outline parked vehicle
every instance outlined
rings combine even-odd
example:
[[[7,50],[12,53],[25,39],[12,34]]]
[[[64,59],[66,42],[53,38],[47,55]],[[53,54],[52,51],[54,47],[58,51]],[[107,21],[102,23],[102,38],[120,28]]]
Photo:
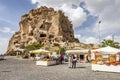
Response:
[[[0,55],[0,60],[4,60],[4,55]]]

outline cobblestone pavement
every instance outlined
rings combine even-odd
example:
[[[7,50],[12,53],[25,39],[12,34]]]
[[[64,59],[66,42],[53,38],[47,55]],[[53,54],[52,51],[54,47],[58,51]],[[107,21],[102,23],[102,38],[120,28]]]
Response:
[[[72,69],[68,68],[68,64],[66,63],[61,65],[47,66],[49,67],[41,66],[37,66],[35,65],[35,61],[31,60],[28,60],[18,59],[14,57],[6,57],[6,60],[4,60],[0,61],[0,80],[120,80],[120,73],[103,72],[95,72],[91,71],[91,67],[89,63],[77,63],[77,67],[76,69]]]

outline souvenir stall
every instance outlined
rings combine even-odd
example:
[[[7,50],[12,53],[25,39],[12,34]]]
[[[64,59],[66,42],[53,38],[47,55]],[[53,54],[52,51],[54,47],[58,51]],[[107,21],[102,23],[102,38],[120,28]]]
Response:
[[[87,58],[88,54],[89,56],[90,50],[67,50],[66,52],[68,55],[73,54],[77,55],[81,63],[82,62],[87,62],[86,56]],[[88,58],[89,58],[89,57],[88,56]]]
[[[35,54],[36,55],[35,59],[36,57],[36,65],[40,65],[47,66],[56,64],[56,62],[57,61],[53,60],[52,59],[49,55],[50,53],[51,52],[43,49],[37,49],[39,50],[34,50],[30,51],[31,54]]]
[[[101,48],[94,50],[92,50],[91,56],[92,62],[91,66],[92,64],[92,70],[95,71],[100,71],[115,72],[120,72],[120,50],[109,46],[103,48]]]
[[[36,61],[36,65],[40,65],[45,66],[55,65],[56,63],[55,59],[54,61],[50,59],[46,59],[44,60],[40,60]]]

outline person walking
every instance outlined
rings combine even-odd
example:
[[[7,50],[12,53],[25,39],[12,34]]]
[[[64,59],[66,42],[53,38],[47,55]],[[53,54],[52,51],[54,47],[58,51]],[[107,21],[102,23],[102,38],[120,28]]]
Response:
[[[72,68],[72,56],[71,55],[69,56],[68,67],[71,68]]]

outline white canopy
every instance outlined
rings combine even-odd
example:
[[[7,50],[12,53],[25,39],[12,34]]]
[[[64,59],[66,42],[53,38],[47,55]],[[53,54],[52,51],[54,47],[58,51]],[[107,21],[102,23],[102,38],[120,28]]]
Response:
[[[101,48],[94,50],[91,51],[93,52],[97,51],[98,52],[104,52],[108,54],[108,53],[111,54],[115,54],[120,52],[120,49],[115,48],[108,46],[107,47]]]
[[[50,51],[42,49],[37,49],[39,50],[33,50],[29,52],[32,53],[39,53],[43,52],[47,53],[50,52]]]
[[[25,52],[24,51],[26,50],[24,49],[17,48],[14,50],[19,51]]]
[[[66,53],[88,53],[90,51],[88,50],[67,50]]]

